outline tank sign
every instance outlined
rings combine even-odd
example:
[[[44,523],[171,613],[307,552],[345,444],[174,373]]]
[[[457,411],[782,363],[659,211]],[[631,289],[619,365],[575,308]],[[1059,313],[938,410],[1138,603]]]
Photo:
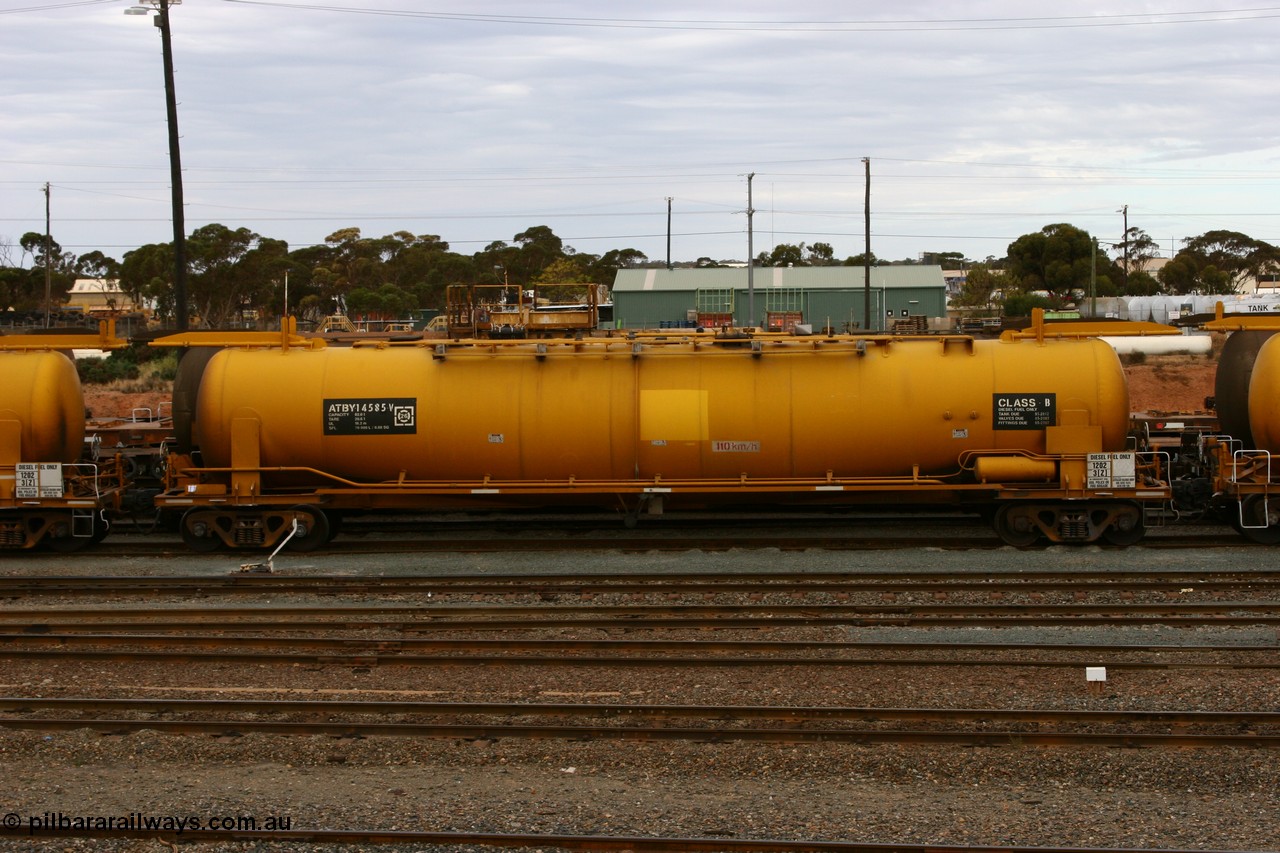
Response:
[[[346,436],[373,434],[397,435],[416,434],[416,398],[340,398],[324,400],[324,434]]]
[[[15,467],[16,483],[15,498],[20,499],[61,498],[65,494],[63,482],[62,466],[57,463],[17,463]]]
[[[1005,394],[993,394],[993,428],[997,430],[1018,430],[1041,429],[1056,425],[1056,393],[1040,394]]]

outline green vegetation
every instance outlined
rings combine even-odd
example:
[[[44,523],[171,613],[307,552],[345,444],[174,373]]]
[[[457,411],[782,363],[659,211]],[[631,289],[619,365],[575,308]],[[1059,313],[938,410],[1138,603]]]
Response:
[[[104,358],[80,358],[75,361],[80,380],[84,385],[99,385],[126,382],[136,382],[139,386],[121,390],[150,390],[168,385],[176,378],[178,358],[176,350],[151,348],[140,344],[133,344],[125,349],[114,351]]]
[[[556,284],[612,284],[618,269],[661,266],[634,248],[612,249],[598,255],[577,252],[545,225],[534,226],[471,254],[457,253],[437,235],[398,231],[379,237],[365,237],[357,227],[337,230],[319,244],[290,251],[286,243],[250,231],[214,223],[197,228],[188,238],[188,300],[193,328],[228,328],[272,325],[285,307],[303,322],[318,322],[336,310],[389,319],[406,317],[424,309],[442,309],[449,284],[508,284],[522,288]],[[1057,309],[1086,297],[1237,292],[1249,278],[1280,278],[1280,248],[1238,232],[1213,231],[1183,240],[1184,247],[1155,276],[1148,270],[1159,249],[1141,228],[1129,227],[1121,242],[1100,244],[1095,237],[1068,223],[1055,223],[1013,240],[1004,258],[968,259],[958,252],[925,252],[917,259],[894,261],[858,254],[840,260],[829,242],[781,244],[753,259],[760,266],[860,266],[868,259],[876,265],[934,264],[967,271],[967,282],[952,304],[972,311],[1025,317],[1034,306]],[[0,266],[0,305],[29,314],[43,309],[45,260],[50,263],[53,301],[61,303],[76,277],[115,278],[133,301],[153,305],[160,322],[173,323],[172,244],[149,244],[128,252],[121,263],[96,251],[78,257],[31,231],[21,237],[19,264]],[[105,363],[81,368],[89,377],[127,376],[127,356],[114,356]],[[703,257],[682,267],[719,267],[714,259]],[[7,246],[0,245],[0,258],[9,257]]]

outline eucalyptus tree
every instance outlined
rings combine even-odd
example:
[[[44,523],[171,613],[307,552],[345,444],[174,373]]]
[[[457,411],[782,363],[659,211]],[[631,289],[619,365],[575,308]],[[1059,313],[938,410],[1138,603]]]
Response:
[[[287,263],[287,245],[282,241],[264,238],[246,228],[232,229],[220,224],[214,223],[195,229],[187,240],[188,276],[188,302],[198,317],[200,325],[207,328],[223,327],[235,321],[247,310],[272,313],[276,272],[284,269]]]
[[[1069,224],[1059,223],[1046,226],[1039,231],[1021,236],[1008,246],[1006,269],[1006,297],[1009,291],[1028,293],[1044,291],[1053,304],[1066,304],[1078,293],[1087,293],[1092,281],[1096,295],[1108,295],[1115,292],[1115,283],[1119,277],[1111,259],[1098,248],[1089,233]]]
[[[1184,246],[1165,267],[1160,270],[1159,279],[1166,289],[1174,293],[1231,294],[1240,292],[1246,282],[1277,270],[1280,266],[1280,249],[1271,244],[1238,232],[1215,230],[1183,240]]]

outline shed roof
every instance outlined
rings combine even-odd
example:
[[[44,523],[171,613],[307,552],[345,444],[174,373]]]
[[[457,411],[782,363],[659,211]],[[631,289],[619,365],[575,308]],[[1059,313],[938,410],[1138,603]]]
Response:
[[[699,289],[746,289],[748,285],[748,270],[744,268],[709,268],[705,269],[626,269],[617,271],[613,291],[634,292],[657,291],[695,291]],[[826,289],[851,289],[864,287],[864,268],[852,266],[832,266],[828,267],[763,267],[754,269],[753,287],[764,291],[771,288]],[[941,267],[936,265],[897,265],[871,267],[870,283],[873,288],[914,288],[929,287],[946,288]]]
[[[75,280],[69,294],[73,295],[86,294],[99,294],[118,295],[123,293],[118,281],[113,279],[95,278],[83,278]]]

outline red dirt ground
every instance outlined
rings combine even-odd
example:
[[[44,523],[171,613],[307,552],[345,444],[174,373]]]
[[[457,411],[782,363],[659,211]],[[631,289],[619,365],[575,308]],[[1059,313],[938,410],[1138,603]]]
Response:
[[[1203,356],[1168,355],[1148,358],[1145,363],[1126,365],[1125,369],[1129,388],[1131,411],[1191,412],[1205,410],[1204,399],[1213,395],[1217,362]]]
[[[101,386],[87,385],[84,389],[85,406],[92,417],[97,419],[114,418],[129,418],[135,408],[148,408],[153,417],[158,415],[161,403],[165,404],[164,411],[167,416],[169,412],[170,392],[125,393],[105,390]]]

